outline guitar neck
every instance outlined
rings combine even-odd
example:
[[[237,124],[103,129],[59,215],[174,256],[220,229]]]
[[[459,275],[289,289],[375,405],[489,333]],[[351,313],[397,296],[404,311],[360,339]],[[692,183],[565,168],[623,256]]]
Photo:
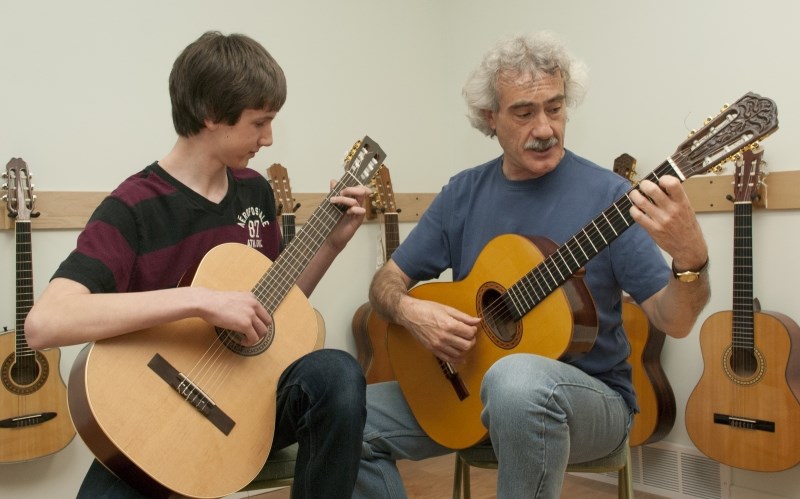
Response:
[[[629,211],[632,205],[629,194],[639,186],[635,186],[609,207],[549,256],[506,291],[503,298],[505,305],[516,321],[520,319],[561,285],[634,223]],[[669,159],[648,175],[645,179],[657,183],[659,178],[667,175],[678,176]]]
[[[18,362],[35,362],[35,353],[28,345],[25,339],[24,328],[25,320],[33,304],[33,280],[32,265],[31,224],[30,220],[15,221],[16,243],[16,351]]]
[[[754,310],[753,277],[752,234],[752,202],[736,202],[734,206],[734,257],[733,280],[733,302],[732,327],[733,343],[734,347],[754,349]]]
[[[399,245],[400,240],[399,235],[399,225],[398,221],[399,215],[395,212],[390,213],[384,213],[384,230],[385,252],[385,257],[384,261],[388,261]]]
[[[282,238],[283,246],[285,249],[294,238],[296,233],[296,217],[295,213],[283,213],[281,216]]]
[[[284,249],[274,263],[258,282],[253,290],[254,294],[271,314],[275,311],[296,282],[299,276],[306,267],[330,234],[336,224],[344,215],[345,210],[329,201],[333,197],[339,195],[344,188],[363,184],[348,171],[329,193],[297,234]]]

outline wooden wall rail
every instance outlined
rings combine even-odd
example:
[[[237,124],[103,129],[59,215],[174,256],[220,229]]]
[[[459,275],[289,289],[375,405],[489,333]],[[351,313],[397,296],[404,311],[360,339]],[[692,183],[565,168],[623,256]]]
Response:
[[[45,191],[36,193],[35,210],[42,214],[32,220],[33,229],[82,229],[92,212],[106,194],[102,192],[67,192]],[[733,175],[705,175],[689,179],[683,184],[697,213],[732,211],[733,205],[726,197],[733,192],[732,183]],[[765,176],[761,199],[755,206],[769,210],[800,209],[800,171],[783,171],[771,173]],[[416,222],[435,196],[435,193],[395,193],[395,203],[399,210],[399,222]],[[294,196],[301,206],[297,212],[296,224],[303,224],[324,198],[325,193],[295,193]],[[0,229],[13,229],[13,219],[4,215]],[[7,212],[4,202],[0,201],[3,212]],[[376,221],[377,217],[371,217],[371,221]]]

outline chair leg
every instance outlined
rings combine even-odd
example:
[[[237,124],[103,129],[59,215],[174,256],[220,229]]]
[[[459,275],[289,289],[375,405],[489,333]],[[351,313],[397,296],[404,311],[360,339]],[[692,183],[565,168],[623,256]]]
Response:
[[[456,453],[455,458],[454,487],[453,485],[453,499],[471,499],[470,482],[470,465]]]
[[[470,466],[467,462],[462,460],[462,481],[463,495],[463,499],[471,499],[471,493],[470,470]]]
[[[619,499],[633,499],[632,474],[632,464],[630,451],[629,449],[626,458],[626,463],[624,467],[618,471],[618,495]]]
[[[454,472],[453,495],[453,499],[461,499],[461,491],[462,471],[462,467],[461,460],[457,453],[455,455],[455,468]]]

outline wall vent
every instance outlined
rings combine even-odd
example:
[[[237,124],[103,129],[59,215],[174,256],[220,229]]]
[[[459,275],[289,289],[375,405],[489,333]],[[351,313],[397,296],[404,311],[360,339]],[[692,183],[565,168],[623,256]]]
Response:
[[[662,441],[643,446],[638,446],[631,449],[633,486],[635,490],[677,499],[730,499],[731,468],[706,457],[695,448]],[[573,473],[576,475],[613,484],[617,484],[617,473],[600,474],[586,473]]]

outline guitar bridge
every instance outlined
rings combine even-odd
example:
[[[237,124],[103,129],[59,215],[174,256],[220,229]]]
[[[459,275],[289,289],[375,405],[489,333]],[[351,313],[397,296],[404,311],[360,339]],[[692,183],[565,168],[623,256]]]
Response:
[[[726,425],[736,428],[764,431],[774,433],[775,431],[775,423],[771,421],[759,420],[715,413],[714,416],[714,423]]]
[[[469,391],[458,372],[453,367],[450,363],[439,360],[440,365],[444,375],[452,385],[455,392],[460,401],[465,400],[469,395]]]
[[[53,419],[56,417],[57,413],[53,412],[32,414],[8,418],[0,421],[0,428],[23,428],[37,425]]]
[[[234,421],[218,407],[209,396],[185,375],[176,369],[159,354],[155,354],[148,365],[158,376],[181,395],[185,401],[196,409],[224,434],[228,435],[235,425]]]

